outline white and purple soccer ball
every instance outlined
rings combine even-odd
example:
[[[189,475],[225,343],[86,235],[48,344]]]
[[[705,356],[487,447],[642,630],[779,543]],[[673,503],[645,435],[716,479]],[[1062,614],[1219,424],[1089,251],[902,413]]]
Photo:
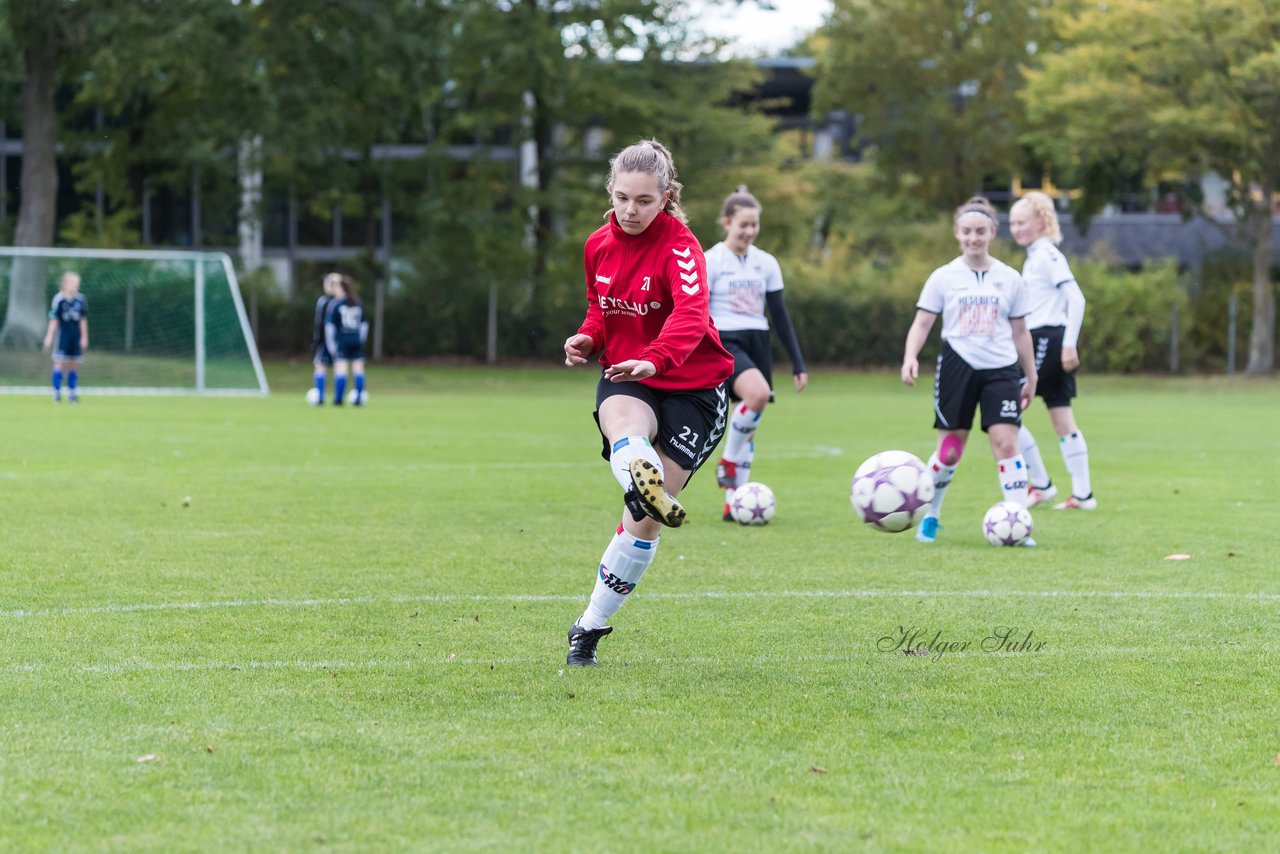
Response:
[[[860,465],[853,476],[850,496],[853,507],[863,521],[877,530],[895,533],[915,527],[926,514],[935,491],[932,475],[922,460],[906,451],[890,450],[875,454]]]
[[[752,481],[736,488],[729,501],[730,516],[741,525],[764,525],[773,519],[777,508],[776,498],[770,488],[762,483]]]
[[[1012,501],[1002,501],[992,506],[986,513],[983,520],[983,533],[988,542],[996,546],[1020,546],[1030,537],[1033,527],[1033,521],[1030,513],[1024,506]]]
[[[313,387],[306,392],[306,401],[309,406],[317,406],[321,404],[321,399],[320,392],[317,388]]]
[[[347,393],[347,403],[351,405],[366,405],[368,402],[368,390],[358,391],[353,388]]]

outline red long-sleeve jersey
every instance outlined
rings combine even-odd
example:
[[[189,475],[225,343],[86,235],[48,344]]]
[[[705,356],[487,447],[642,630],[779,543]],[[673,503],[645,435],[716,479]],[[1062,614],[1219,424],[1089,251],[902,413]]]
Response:
[[[641,234],[631,236],[618,225],[614,216],[585,241],[584,260],[588,305],[586,317],[578,332],[590,336],[596,349],[603,347],[599,363],[606,367],[632,358],[653,362],[657,374],[640,382],[660,390],[687,390],[715,388],[732,373],[733,359],[722,345],[709,313],[709,292],[704,254],[696,238],[684,223],[663,210]]]

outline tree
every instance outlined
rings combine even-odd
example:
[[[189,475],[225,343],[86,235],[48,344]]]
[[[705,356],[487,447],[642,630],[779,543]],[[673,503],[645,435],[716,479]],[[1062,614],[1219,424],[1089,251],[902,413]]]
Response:
[[[53,244],[58,180],[56,157],[58,120],[54,99],[62,65],[72,54],[79,28],[73,15],[75,3],[61,0],[9,0],[6,16],[14,47],[21,56],[23,71],[20,96],[24,154],[21,167],[19,212],[14,237],[15,246],[39,247]],[[13,265],[5,323],[0,332],[0,346],[20,349],[39,348],[48,312],[45,303],[45,265],[38,259],[23,259]]]
[[[918,189],[935,207],[949,209],[980,188],[987,177],[1007,178],[1019,172],[1024,158],[1016,135],[1022,119],[1016,93],[1023,83],[1023,69],[1046,34],[1048,0],[836,0],[832,16],[816,41],[828,45],[821,59],[814,99],[817,113],[846,109],[858,115],[858,141],[873,148],[876,169],[903,187],[919,181]]]
[[[1230,180],[1230,206],[1241,240],[1253,248],[1253,315],[1246,373],[1257,375],[1275,370],[1275,291],[1270,278],[1273,217],[1280,166],[1280,7],[1273,3],[1241,3],[1223,0],[1111,0],[1069,9],[1061,23],[1064,48],[1044,58],[1041,70],[1029,71],[1024,97],[1031,125],[1025,139],[1059,169],[1059,179],[1073,180],[1091,191],[1084,201],[1085,213],[1104,202],[1110,175],[1139,172],[1150,182],[1171,176],[1195,179],[1212,171]]]
[[[457,6],[457,27],[442,64],[450,90],[439,113],[438,131],[490,141],[509,135],[532,152],[530,174],[515,176],[505,197],[472,198],[473,203],[490,205],[489,220],[498,228],[508,227],[508,209],[528,211],[522,295],[516,308],[524,323],[519,333],[533,353],[562,339],[567,314],[581,314],[581,240],[599,224],[607,203],[603,183],[608,155],[641,137],[657,136],[673,148],[685,183],[719,175],[770,152],[769,122],[730,104],[732,94],[748,88],[756,73],[748,62],[709,63],[721,44],[691,29],[685,2],[672,0],[475,0]],[[699,185],[699,198],[720,200],[741,178]],[[740,0],[714,0],[727,8]]]

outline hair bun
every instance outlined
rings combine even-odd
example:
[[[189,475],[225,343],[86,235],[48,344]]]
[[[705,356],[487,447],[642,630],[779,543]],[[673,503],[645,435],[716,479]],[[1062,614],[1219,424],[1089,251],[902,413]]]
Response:
[[[749,190],[747,184],[739,184],[734,192],[744,194],[749,193]]]

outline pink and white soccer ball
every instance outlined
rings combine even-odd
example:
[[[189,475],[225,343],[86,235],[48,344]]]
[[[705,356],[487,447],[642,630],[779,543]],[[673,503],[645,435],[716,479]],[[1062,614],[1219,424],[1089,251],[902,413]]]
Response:
[[[1020,504],[1010,501],[1002,501],[992,506],[985,515],[983,521],[983,533],[989,543],[998,546],[1017,546],[1022,544],[1030,537],[1033,527],[1033,522],[1030,512]]]
[[[777,506],[774,494],[765,484],[752,481],[735,489],[729,502],[730,516],[741,525],[765,525],[775,516]]]
[[[853,476],[851,488],[851,503],[863,521],[877,530],[888,532],[900,532],[915,527],[926,514],[935,490],[932,475],[922,460],[906,451],[890,450],[875,454],[860,465]]]

